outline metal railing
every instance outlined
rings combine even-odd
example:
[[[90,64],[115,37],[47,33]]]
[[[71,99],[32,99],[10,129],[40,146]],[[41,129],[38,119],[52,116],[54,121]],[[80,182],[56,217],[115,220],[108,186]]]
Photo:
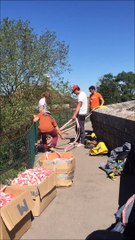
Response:
[[[0,162],[0,182],[4,183],[6,179],[12,178],[16,176],[17,173],[23,169],[29,168],[33,168],[34,163],[35,159],[35,155],[36,151],[35,144],[37,142],[38,136],[38,123],[35,123],[31,125],[31,126],[24,135],[16,139],[5,144],[1,144],[0,147],[0,153],[1,157]],[[55,118],[59,126],[60,127],[71,118],[72,112],[73,111],[61,111],[63,112],[53,113],[54,118]]]

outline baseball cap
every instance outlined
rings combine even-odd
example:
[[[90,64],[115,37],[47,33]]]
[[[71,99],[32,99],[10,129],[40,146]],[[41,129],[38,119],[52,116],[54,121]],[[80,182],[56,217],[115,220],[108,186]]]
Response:
[[[73,85],[71,89],[72,89],[72,93],[74,93],[74,91],[78,88],[80,87],[77,85]]]

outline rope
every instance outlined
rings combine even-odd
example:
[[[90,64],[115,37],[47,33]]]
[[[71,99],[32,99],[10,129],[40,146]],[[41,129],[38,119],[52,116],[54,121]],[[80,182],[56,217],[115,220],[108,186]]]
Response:
[[[71,118],[68,122],[63,125],[60,129],[62,132],[63,133],[64,133],[70,130],[75,127],[75,122],[74,123],[72,119]],[[92,113],[91,112],[86,116],[85,121],[89,118]],[[72,124],[74,124],[73,126],[66,128],[68,126]],[[67,129],[64,129],[65,128]]]
[[[76,137],[75,135],[75,140],[71,143],[66,146],[65,149],[66,152],[74,148],[76,144],[78,138],[80,134],[80,128],[79,123],[77,117],[75,120],[77,128]],[[63,129],[69,125],[71,122],[72,121],[74,120],[70,119],[67,123],[62,126],[61,129]],[[69,129],[66,129],[66,131],[68,131],[74,126],[70,127]],[[65,130],[62,131],[63,132]]]
[[[73,120],[71,119],[61,127],[60,130],[62,130],[70,124],[73,123]]]
[[[73,142],[68,144],[65,148],[64,150],[66,151],[66,152],[71,150],[71,149],[75,148],[76,144],[77,141],[79,136],[80,136],[80,128],[79,123],[77,118],[76,118],[74,123],[72,119],[71,119],[60,128],[60,131],[61,129],[62,133],[66,133],[67,132],[73,128],[74,128],[76,124],[77,128],[77,130],[75,138]],[[86,117],[85,120],[87,120],[90,116],[92,113],[91,111]],[[73,125],[73,126],[70,125],[74,124]]]

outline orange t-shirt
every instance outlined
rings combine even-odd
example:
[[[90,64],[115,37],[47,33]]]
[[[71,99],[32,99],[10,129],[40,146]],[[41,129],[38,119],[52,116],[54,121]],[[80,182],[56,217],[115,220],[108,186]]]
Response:
[[[99,106],[100,106],[100,100],[102,97],[103,96],[99,93],[97,92],[94,92],[94,93],[90,95],[90,109],[93,109]]]
[[[49,115],[45,115],[41,112],[36,115],[39,117],[39,125],[38,127],[41,132],[43,132],[48,133],[54,130],[55,128],[56,126],[57,128],[57,124],[54,118]]]

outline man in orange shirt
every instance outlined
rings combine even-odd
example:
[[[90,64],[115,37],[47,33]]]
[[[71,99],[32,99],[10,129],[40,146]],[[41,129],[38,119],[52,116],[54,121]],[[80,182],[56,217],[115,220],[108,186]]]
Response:
[[[49,150],[50,147],[55,147],[57,144],[58,139],[58,135],[62,138],[60,139],[64,139],[62,135],[62,133],[59,128],[55,120],[50,114],[51,113],[41,111],[41,112],[36,115],[33,115],[33,122],[35,122],[39,121],[39,125],[38,128],[41,134],[42,142],[42,143],[44,150]],[[48,145],[47,139],[47,135],[50,135],[51,137],[51,141]]]
[[[98,107],[103,105],[104,104],[104,100],[101,94],[95,91],[95,87],[94,86],[90,86],[89,89],[90,93],[91,93],[89,98],[90,102],[89,100],[90,105],[89,103],[90,109],[91,110],[92,110]]]

